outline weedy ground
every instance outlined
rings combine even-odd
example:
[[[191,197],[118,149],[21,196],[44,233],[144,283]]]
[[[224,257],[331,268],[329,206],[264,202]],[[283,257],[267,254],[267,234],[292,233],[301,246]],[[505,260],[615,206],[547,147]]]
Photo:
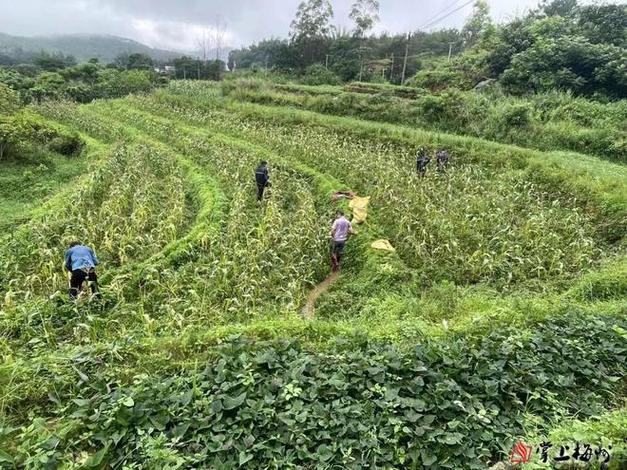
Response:
[[[626,167],[588,155],[526,149],[484,140],[227,99],[213,86],[178,81],[154,94],[89,104],[47,103],[38,108],[42,121],[81,132],[88,146],[68,176],[82,173],[21,221],[14,216],[21,207],[6,205],[8,230],[0,247],[0,353],[4,361],[0,367],[0,463],[17,468],[375,468],[481,468],[506,456],[517,437],[556,434],[570,419],[581,438],[622,440],[627,436],[612,424],[623,420],[627,345],[625,235],[627,216]],[[368,220],[349,243],[341,276],[317,302],[314,319],[300,315],[312,288],[328,275],[328,231],[337,205],[330,201],[332,191],[347,189],[372,197]],[[79,237],[98,251],[103,299],[76,305],[66,302],[66,281],[60,265],[67,241]],[[416,147],[448,148],[454,159],[447,173],[430,172],[422,179],[413,174]],[[269,160],[273,185],[263,204],[256,203],[253,171],[258,160]],[[371,241],[388,238],[397,251],[386,255],[370,249]],[[608,415],[607,428],[590,420]]]

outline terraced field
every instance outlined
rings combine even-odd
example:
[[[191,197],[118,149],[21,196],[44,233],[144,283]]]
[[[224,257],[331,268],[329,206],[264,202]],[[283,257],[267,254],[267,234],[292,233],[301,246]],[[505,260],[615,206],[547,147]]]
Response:
[[[88,144],[81,158],[91,165],[78,182],[64,188],[3,237],[0,246],[0,292],[5,300],[0,313],[0,415],[0,461],[12,468],[481,468],[508,458],[512,445],[521,438],[537,447],[543,439],[587,440],[596,446],[613,444],[612,465],[624,459],[627,345],[625,235],[627,224],[627,172],[623,165],[580,154],[538,151],[476,139],[230,100],[211,85],[176,82],[154,94],[82,105],[52,102],[38,108],[42,121],[79,131]],[[368,218],[350,241],[341,275],[318,300],[312,316],[300,314],[311,290],[329,274],[328,234],[335,210],[347,204],[330,202],[332,192],[347,189],[371,198]],[[69,305],[61,262],[66,244],[75,237],[94,247],[101,259],[102,300]],[[449,149],[454,159],[447,173],[415,177],[414,157],[417,146]],[[259,160],[269,160],[273,187],[262,205],[256,202],[253,171]],[[389,239],[396,252],[380,252],[369,247],[377,239]]]

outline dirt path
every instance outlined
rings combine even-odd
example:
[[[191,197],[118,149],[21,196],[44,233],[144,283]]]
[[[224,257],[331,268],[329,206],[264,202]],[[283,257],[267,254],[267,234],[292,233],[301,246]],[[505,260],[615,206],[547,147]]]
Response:
[[[330,286],[339,276],[339,272],[333,272],[322,282],[319,284],[309,293],[307,301],[305,305],[302,310],[302,314],[307,318],[312,318],[314,314],[315,306],[316,301],[322,294],[328,290]]]

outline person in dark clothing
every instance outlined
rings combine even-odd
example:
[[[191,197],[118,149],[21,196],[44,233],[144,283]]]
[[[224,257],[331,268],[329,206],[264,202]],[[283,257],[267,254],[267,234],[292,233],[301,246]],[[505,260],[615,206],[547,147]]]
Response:
[[[445,172],[448,165],[450,161],[450,154],[445,150],[439,150],[436,155],[436,159],[437,167],[438,172]]]
[[[259,165],[255,171],[255,177],[257,188],[257,200],[261,201],[263,198],[264,191],[266,187],[270,187],[271,185],[269,181],[269,174],[266,161],[261,161]]]
[[[98,295],[97,278],[95,268],[99,263],[97,257],[92,249],[77,242],[72,242],[65,254],[65,267],[68,272],[71,273],[69,295],[71,300],[75,300],[78,296],[82,289],[83,284],[85,280],[89,281],[90,287],[93,295]]]
[[[431,160],[425,148],[420,148],[416,155],[416,168],[418,173],[420,177],[424,177],[426,172],[426,168]]]

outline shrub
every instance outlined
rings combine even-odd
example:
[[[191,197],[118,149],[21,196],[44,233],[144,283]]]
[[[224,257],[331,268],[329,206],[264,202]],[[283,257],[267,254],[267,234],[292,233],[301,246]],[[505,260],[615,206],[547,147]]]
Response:
[[[301,78],[301,82],[307,85],[339,85],[341,82],[338,76],[320,64],[316,64],[309,66],[306,70],[305,75]]]
[[[115,98],[127,95],[133,93],[147,93],[153,89],[152,72],[141,70],[131,70],[122,72],[112,69],[106,69],[99,74],[100,81],[97,86],[97,92],[101,97],[110,98]]]
[[[0,160],[16,156],[20,148],[27,146],[32,143],[37,143],[48,140],[54,135],[54,131],[50,127],[33,120],[25,113],[19,113],[12,116],[0,116]]]
[[[500,115],[503,126],[520,128],[526,126],[530,123],[532,107],[526,103],[522,104],[518,104],[508,105],[503,108]]]
[[[80,153],[84,145],[84,143],[77,133],[73,133],[71,134],[60,134],[51,139],[48,145],[49,149],[64,156],[74,156]]]
[[[15,156],[18,149],[35,145],[45,146],[50,150],[66,156],[70,156],[77,155],[83,148],[84,142],[76,132],[69,133],[65,133],[45,124],[26,113],[20,113],[15,116],[0,118],[0,160]]]
[[[0,117],[0,161],[4,160],[11,156],[19,142],[20,131],[14,119],[5,117]]]
[[[418,101],[418,105],[424,114],[424,119],[428,122],[435,122],[440,124],[444,130],[454,130],[464,126],[468,119],[466,110],[464,104],[464,97],[457,89],[450,89],[440,95],[427,95]]]

